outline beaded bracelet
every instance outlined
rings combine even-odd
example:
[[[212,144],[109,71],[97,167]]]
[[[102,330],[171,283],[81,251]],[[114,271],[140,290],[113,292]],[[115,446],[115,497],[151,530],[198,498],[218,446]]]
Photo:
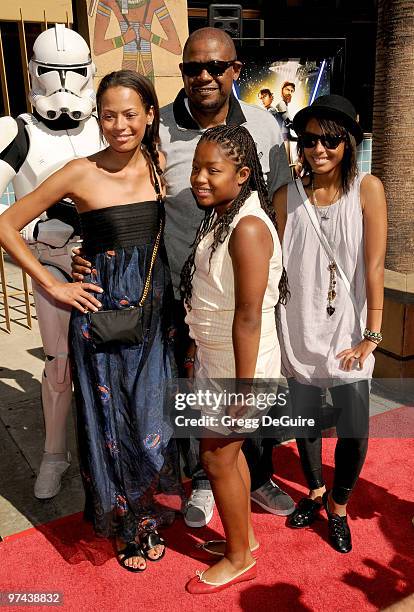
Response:
[[[372,331],[367,328],[365,328],[363,335],[364,338],[373,342],[376,344],[378,344],[382,341],[383,337],[381,332],[376,332]]]
[[[184,368],[189,368],[193,366],[195,362],[195,358],[190,356],[186,356],[184,359],[183,364]]]

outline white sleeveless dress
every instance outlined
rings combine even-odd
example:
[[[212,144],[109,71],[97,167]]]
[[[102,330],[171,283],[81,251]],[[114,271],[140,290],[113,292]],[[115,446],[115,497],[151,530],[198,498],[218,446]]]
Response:
[[[262,319],[259,349],[255,374],[255,378],[280,378],[280,352],[275,323],[275,307],[279,298],[278,286],[282,270],[281,249],[276,230],[271,220],[261,207],[257,192],[253,192],[232,221],[229,233],[223,243],[218,246],[210,262],[210,247],[212,243],[212,232],[205,236],[198,246],[195,259],[196,270],[193,278],[192,309],[188,311],[185,319],[190,329],[190,336],[194,339],[197,346],[195,369],[195,378],[235,378],[235,364],[232,339],[232,330],[235,302],[233,268],[228,248],[231,234],[241,219],[247,216],[255,216],[263,220],[272,235],[274,248],[269,267],[269,277],[262,307]]]
[[[357,369],[357,363],[349,373],[339,369],[340,360],[336,358],[336,354],[361,342],[363,330],[360,321],[366,321],[366,299],[363,220],[360,198],[360,185],[365,173],[359,173],[347,193],[329,207],[328,219],[320,221],[321,227],[330,244],[336,259],[349,280],[356,305],[356,309],[339,273],[336,279],[336,297],[333,304],[336,312],[330,317],[326,310],[330,276],[328,268],[329,260],[312,224],[295,183],[288,184],[287,201],[287,221],[282,245],[284,265],[286,269],[291,296],[286,306],[280,305],[278,325],[282,356],[282,371],[285,376],[294,378],[301,383],[327,387],[331,384],[339,384],[372,377],[374,362],[373,353],[366,359],[363,369]]]

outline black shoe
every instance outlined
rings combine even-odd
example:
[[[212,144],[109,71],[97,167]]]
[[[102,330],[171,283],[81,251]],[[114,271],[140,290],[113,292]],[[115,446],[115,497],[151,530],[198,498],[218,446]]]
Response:
[[[328,510],[328,492],[324,492],[322,499],[328,518],[328,529],[329,539],[334,549],[341,553],[349,553],[352,549],[351,533],[347,521],[347,516],[342,516],[332,513]]]
[[[317,514],[320,510],[323,505],[309,498],[303,497],[298,503],[296,508],[289,518],[288,525],[293,528],[302,528],[307,526],[314,522]]]

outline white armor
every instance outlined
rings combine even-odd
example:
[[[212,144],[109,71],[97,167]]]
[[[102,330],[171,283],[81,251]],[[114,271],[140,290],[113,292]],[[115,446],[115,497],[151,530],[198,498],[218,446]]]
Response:
[[[91,60],[89,48],[80,35],[61,24],[57,24],[54,28],[44,31],[36,40],[33,47],[33,56],[29,63],[29,72],[31,76],[32,88],[29,97],[31,102],[41,116],[46,119],[56,120],[63,112],[76,121],[83,120],[90,116],[94,107],[95,97],[93,86],[93,77],[97,70]]]
[[[0,117],[0,190],[2,194],[11,180],[17,200],[30,192],[48,177],[72,159],[93,154],[103,147],[96,117],[92,116],[94,97],[91,83],[95,68],[91,61],[89,49],[80,35],[59,24],[39,35],[34,44],[34,56],[30,63],[32,86],[30,98],[38,115],[23,114],[16,120],[9,117]],[[46,429],[45,452],[35,488],[35,495],[40,498],[53,497],[59,491],[61,476],[69,466],[69,457],[66,447],[66,420],[71,407],[72,392],[70,370],[68,359],[68,332],[70,308],[56,302],[33,281],[33,287],[39,326],[46,358],[42,382],[42,400]],[[79,243],[77,216],[70,199],[58,203],[24,229],[22,234],[36,256],[60,281],[70,280],[71,249]]]
[[[29,138],[30,146],[27,156],[19,171],[19,181],[13,180],[16,200],[31,192],[49,176],[72,159],[89,155],[100,149],[99,130],[96,117],[92,116],[81,122],[75,129],[67,130],[53,130],[30,114],[19,115],[25,124],[25,130]],[[37,219],[26,227],[22,233],[28,243],[37,242],[48,245],[54,248],[63,248],[73,235],[73,227],[57,219],[47,219],[47,213],[44,213],[39,224]],[[38,232],[35,240],[33,234],[37,225]],[[70,276],[70,260],[69,267],[64,269]]]

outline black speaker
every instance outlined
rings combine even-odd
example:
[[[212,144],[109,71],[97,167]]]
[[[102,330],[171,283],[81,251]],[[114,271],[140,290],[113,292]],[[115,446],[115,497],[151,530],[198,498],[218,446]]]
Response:
[[[208,16],[209,18],[209,26],[222,29],[232,37],[237,38],[242,38],[242,6],[238,4],[210,4]]]

